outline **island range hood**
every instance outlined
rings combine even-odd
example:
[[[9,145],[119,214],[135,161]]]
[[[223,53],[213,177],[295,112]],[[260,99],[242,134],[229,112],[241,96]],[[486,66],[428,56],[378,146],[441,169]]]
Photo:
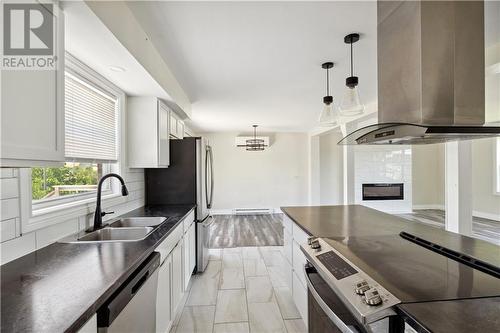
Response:
[[[485,122],[485,55],[484,32],[484,1],[377,1],[378,26],[377,30],[378,80],[378,118],[380,123],[362,128],[351,133],[341,140],[338,144],[423,144],[491,137],[500,135],[500,126],[483,126]]]

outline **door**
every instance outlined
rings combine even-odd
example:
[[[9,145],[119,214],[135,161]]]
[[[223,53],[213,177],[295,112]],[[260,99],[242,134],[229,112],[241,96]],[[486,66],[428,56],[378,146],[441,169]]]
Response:
[[[183,294],[183,273],[182,260],[183,262],[182,253],[182,238],[172,251],[172,289],[171,296],[172,294],[171,305],[172,317],[176,317],[175,316]]]
[[[208,211],[206,207],[205,175],[206,153],[207,139],[203,138],[197,138],[196,141],[196,196],[197,203],[196,212],[196,221],[203,221],[208,215]]]
[[[172,254],[170,254],[162,263],[159,269],[157,297],[156,320],[156,333],[166,333],[170,327],[172,319],[171,306],[171,276]]]
[[[162,167],[169,167],[169,126],[170,112],[168,108],[159,102],[158,111],[158,165]]]

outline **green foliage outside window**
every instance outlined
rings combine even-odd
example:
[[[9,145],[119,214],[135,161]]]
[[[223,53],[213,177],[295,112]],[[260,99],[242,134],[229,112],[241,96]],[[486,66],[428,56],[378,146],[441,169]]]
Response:
[[[95,164],[71,163],[66,163],[65,166],[57,168],[32,168],[32,196],[33,200],[38,200],[42,199],[87,192],[96,190],[94,186],[84,186],[87,185],[96,185],[102,172],[101,165]],[[68,186],[64,187],[66,185],[81,185],[79,186]],[[57,188],[58,185],[63,187]]]

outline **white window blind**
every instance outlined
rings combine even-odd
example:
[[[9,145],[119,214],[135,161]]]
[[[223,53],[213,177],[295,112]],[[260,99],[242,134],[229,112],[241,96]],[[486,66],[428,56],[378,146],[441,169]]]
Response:
[[[67,160],[109,162],[117,161],[117,99],[92,86],[70,74],[66,72],[65,79],[65,156]]]

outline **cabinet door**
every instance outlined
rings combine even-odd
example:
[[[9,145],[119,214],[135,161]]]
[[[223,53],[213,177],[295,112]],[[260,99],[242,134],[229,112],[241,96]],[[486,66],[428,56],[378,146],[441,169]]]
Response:
[[[185,126],[183,121],[182,120],[178,120],[177,123],[177,135],[178,139],[183,139],[184,137]]]
[[[52,12],[46,7],[39,7],[53,18],[55,31],[53,43],[54,55],[58,57],[53,69],[2,69],[1,80],[1,139],[1,153],[0,166],[34,166],[53,165],[64,161],[64,21],[63,12],[57,8],[57,4],[53,4]],[[54,56],[49,56],[52,60]]]
[[[190,265],[190,270],[191,274],[194,270],[196,265],[196,223],[193,222],[190,227],[189,232],[189,238],[190,244],[189,249],[190,253],[190,257],[189,261]]]
[[[158,284],[157,299],[156,316],[156,333],[167,333],[171,325],[172,320],[171,303],[171,276],[172,254],[170,254],[165,260],[162,264],[159,269]]]
[[[191,276],[190,265],[190,235],[188,231],[184,234],[183,245],[183,274],[184,290],[188,290],[187,289],[189,285],[189,281]]]
[[[182,298],[183,292],[183,273],[182,260],[183,262],[182,253],[182,239],[176,246],[172,252],[172,307],[171,305],[172,313],[172,317],[175,318],[178,308]]]
[[[161,167],[169,167],[169,131],[170,111],[161,103],[159,103],[158,112],[158,165]]]
[[[170,130],[170,135],[177,137],[177,119],[172,111],[170,113],[170,122],[169,126]]]

